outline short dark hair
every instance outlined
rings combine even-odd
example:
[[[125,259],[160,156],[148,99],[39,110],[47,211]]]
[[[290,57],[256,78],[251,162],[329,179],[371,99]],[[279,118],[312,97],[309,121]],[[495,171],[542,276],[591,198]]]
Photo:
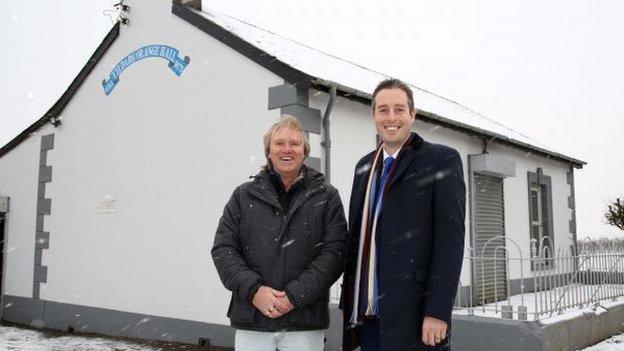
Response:
[[[381,90],[388,89],[401,89],[406,93],[408,101],[408,105],[410,112],[414,111],[414,102],[413,93],[409,86],[404,82],[398,79],[394,78],[390,78],[382,81],[378,84],[373,93],[371,103],[374,112],[375,106],[375,99],[377,95]]]

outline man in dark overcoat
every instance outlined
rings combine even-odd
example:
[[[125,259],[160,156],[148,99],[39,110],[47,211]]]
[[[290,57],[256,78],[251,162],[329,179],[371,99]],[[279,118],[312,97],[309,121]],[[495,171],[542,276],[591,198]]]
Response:
[[[363,157],[356,165],[349,209],[349,236],[341,302],[344,314],[343,350],[350,351],[361,345],[362,351],[383,350],[450,350],[450,327],[452,307],[460,273],[463,254],[465,226],[465,187],[461,158],[457,151],[447,146],[429,143],[411,130],[416,116],[411,88],[395,78],[379,83],[372,97],[373,118],[381,142],[379,148]]]

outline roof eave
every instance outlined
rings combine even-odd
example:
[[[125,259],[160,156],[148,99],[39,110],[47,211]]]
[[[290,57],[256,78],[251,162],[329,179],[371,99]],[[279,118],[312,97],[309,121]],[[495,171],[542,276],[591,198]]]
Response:
[[[251,44],[198,13],[197,10],[185,4],[183,0],[172,0],[172,13],[202,31],[231,48],[270,71],[275,73],[287,81],[294,84],[299,83],[308,83],[313,79],[309,75],[288,65],[255,46]]]
[[[550,158],[554,158],[571,164],[576,168],[581,168],[588,163],[584,161],[580,160],[526,143],[506,136],[452,120],[428,111],[419,110],[418,115],[421,119],[448,127],[477,137],[484,138],[492,142],[497,142],[515,147],[525,151],[532,152]],[[371,94],[366,93],[353,88],[348,87],[335,82],[319,78],[315,78],[312,82],[314,86],[318,87],[325,91],[325,88],[335,87],[338,91],[339,95],[360,101],[360,102],[370,104],[372,98]]]
[[[0,148],[0,158],[16,147],[30,135],[35,132],[48,123],[53,118],[60,116],[66,106],[69,102],[93,69],[104,55],[108,49],[119,35],[120,25],[118,21],[112,28],[72,82],[66,90],[48,111],[39,119],[6,144]]]
[[[327,90],[332,87],[336,87],[338,94],[344,97],[358,101],[365,104],[370,104],[371,95],[356,89],[328,80],[318,77],[314,77],[291,66],[268,54],[264,51],[232,33],[185,5],[182,0],[172,0],[172,13],[225,44],[272,72],[278,75],[287,81],[294,84],[308,84],[320,90]],[[491,141],[505,144],[550,158],[551,157],[571,164],[578,169],[587,163],[585,162],[501,135],[443,117],[427,111],[419,111],[419,118],[482,138],[486,138]]]

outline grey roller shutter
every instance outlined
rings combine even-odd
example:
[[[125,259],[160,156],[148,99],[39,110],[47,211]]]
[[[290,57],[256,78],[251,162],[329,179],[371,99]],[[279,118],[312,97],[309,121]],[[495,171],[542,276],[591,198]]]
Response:
[[[475,237],[476,257],[474,270],[475,274],[475,301],[478,305],[484,301],[488,303],[496,300],[500,301],[506,299],[506,264],[505,239],[496,237],[504,236],[504,211],[503,182],[502,178],[479,174],[474,174],[475,188],[474,194],[475,214]]]

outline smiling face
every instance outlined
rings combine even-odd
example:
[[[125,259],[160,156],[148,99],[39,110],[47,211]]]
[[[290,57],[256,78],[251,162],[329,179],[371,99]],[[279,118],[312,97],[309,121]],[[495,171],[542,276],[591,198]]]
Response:
[[[401,89],[395,87],[390,89],[384,89],[378,92],[375,99],[373,114],[376,128],[379,135],[383,142],[387,152],[391,154],[397,151],[408,138],[409,138],[413,124],[415,120],[415,111],[409,109],[407,94]]]
[[[273,169],[283,178],[293,178],[298,176],[303,163],[305,152],[301,132],[289,127],[285,126],[278,129],[272,134],[270,144],[268,156],[273,166]]]

